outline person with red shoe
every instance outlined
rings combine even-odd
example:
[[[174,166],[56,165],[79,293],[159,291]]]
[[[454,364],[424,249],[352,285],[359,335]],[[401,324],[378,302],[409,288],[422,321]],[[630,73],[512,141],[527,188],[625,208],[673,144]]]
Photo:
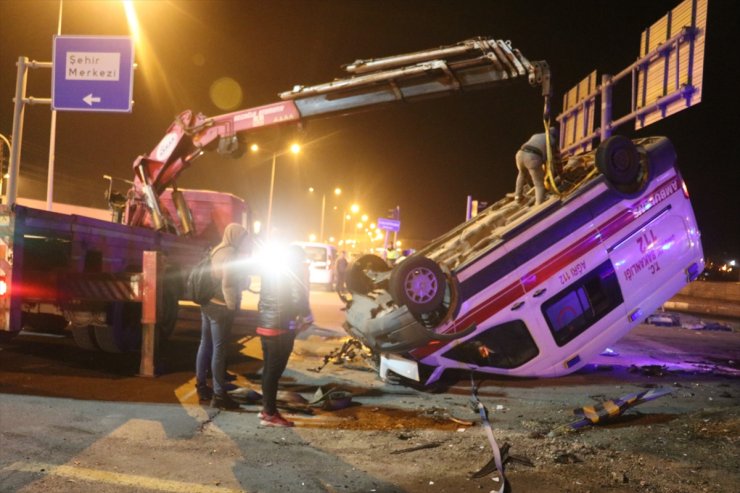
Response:
[[[262,374],[263,409],[259,414],[261,426],[292,427],[294,423],[284,418],[277,410],[276,399],[279,380],[287,366],[297,332],[306,328],[314,322],[309,304],[308,271],[305,252],[300,246],[294,245],[287,250],[287,262],[273,272],[262,273],[260,295],[258,306],[259,318],[257,334],[261,336],[264,364]]]

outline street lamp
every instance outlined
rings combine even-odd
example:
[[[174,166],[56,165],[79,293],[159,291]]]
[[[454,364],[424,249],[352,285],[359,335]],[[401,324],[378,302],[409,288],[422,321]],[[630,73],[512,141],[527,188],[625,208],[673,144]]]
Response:
[[[268,203],[268,210],[266,222],[266,236],[269,241],[272,231],[271,226],[272,207],[273,203],[277,156],[289,153],[297,154],[300,152],[301,148],[299,144],[294,143],[290,147],[288,151],[279,152],[275,150],[272,151],[271,179],[270,183]],[[261,149],[258,144],[254,143],[250,147],[251,152],[257,152]]]
[[[325,191],[322,195],[321,216],[320,225],[320,229],[319,240],[324,242],[324,231],[325,219],[326,197]],[[335,196],[339,196],[342,192],[341,188],[336,187],[333,192]],[[310,187],[308,191],[312,193],[315,191],[314,187]]]
[[[360,210],[360,206],[357,204],[351,204],[349,212],[343,212],[342,223],[341,241],[346,243],[345,232],[346,221],[352,219],[352,214],[356,214]]]

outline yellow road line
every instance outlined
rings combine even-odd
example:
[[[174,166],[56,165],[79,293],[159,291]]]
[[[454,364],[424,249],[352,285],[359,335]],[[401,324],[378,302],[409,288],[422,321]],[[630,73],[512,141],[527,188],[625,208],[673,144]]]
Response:
[[[31,462],[27,463],[17,462],[6,467],[2,471],[13,471],[33,473],[39,473],[43,470],[43,474],[87,481],[134,487],[147,490],[180,493],[244,493],[245,490],[216,486],[160,479],[146,476],[135,475],[78,467]]]

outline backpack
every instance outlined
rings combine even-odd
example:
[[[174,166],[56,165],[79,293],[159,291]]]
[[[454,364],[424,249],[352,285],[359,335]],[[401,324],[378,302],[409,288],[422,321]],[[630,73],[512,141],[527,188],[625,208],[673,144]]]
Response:
[[[201,306],[208,304],[216,292],[216,288],[212,273],[211,258],[212,253],[209,249],[192,269],[189,274],[186,282],[185,295],[186,298]]]

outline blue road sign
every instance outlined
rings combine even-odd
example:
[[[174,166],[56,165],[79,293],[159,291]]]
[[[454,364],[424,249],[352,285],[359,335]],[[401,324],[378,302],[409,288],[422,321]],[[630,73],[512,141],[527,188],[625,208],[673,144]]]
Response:
[[[132,112],[133,67],[133,40],[126,36],[54,36],[53,52],[52,99],[52,109],[57,110],[111,112]]]
[[[397,232],[400,230],[400,220],[381,217],[379,217],[377,221],[377,227],[382,230]]]

